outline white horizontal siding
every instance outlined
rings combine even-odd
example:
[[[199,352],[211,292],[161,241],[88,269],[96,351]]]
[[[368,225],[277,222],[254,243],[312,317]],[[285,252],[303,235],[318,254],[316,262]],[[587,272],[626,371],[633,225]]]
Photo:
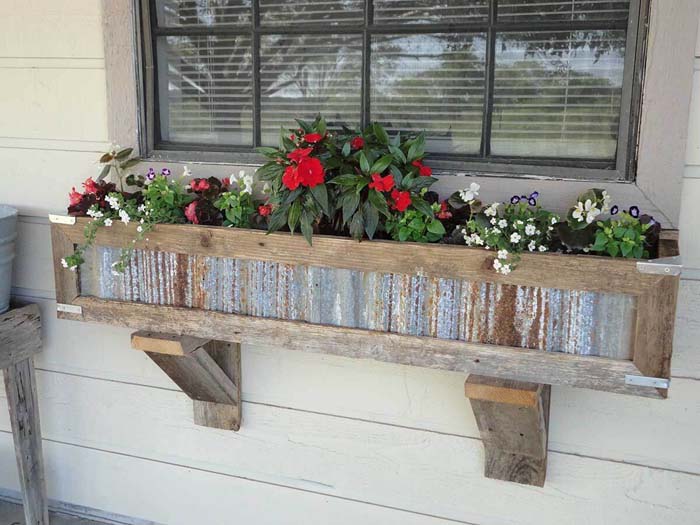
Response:
[[[549,469],[546,488],[525,487],[482,478],[483,454],[474,419],[463,393],[464,375],[300,353],[279,348],[245,345],[242,353],[244,425],[238,434],[193,426],[191,401],[143,354],[129,349],[128,330],[56,320],[47,212],[64,208],[68,190],[96,172],[95,157],[108,143],[99,2],[95,0],[3,0],[0,11],[0,123],[0,163],[3,167],[1,200],[21,208],[20,239],[14,280],[15,290],[42,302],[46,350],[36,359],[51,498],[174,525],[200,523],[204,515],[208,525],[232,523],[334,525],[363,523],[384,525],[617,523],[621,524],[696,523],[699,512],[700,466],[696,437],[700,429],[700,281],[684,280],[681,287],[670,400],[659,401],[567,388],[553,388]],[[700,269],[700,238],[689,234],[700,227],[700,178],[691,178],[700,161],[696,143],[700,134],[700,116],[696,99],[692,118],[682,224],[685,257]],[[562,191],[545,181],[508,181],[508,193],[540,189],[544,205],[562,208],[589,183],[571,183]],[[4,397],[0,398],[0,487],[18,488]],[[638,191],[615,190],[621,205],[638,204],[655,214],[651,204],[639,201]],[[483,179],[485,201],[503,197],[504,185],[491,179]],[[210,165],[194,168],[201,174],[228,175],[232,170]],[[463,178],[442,182],[445,193],[461,185]]]

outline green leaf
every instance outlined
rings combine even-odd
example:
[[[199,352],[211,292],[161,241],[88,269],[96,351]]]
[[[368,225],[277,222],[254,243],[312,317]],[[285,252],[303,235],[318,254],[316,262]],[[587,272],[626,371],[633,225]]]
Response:
[[[365,224],[365,231],[369,239],[372,239],[376,231],[379,221],[379,214],[376,208],[372,206],[369,202],[366,202],[364,206]]]
[[[303,190],[301,187],[298,188],[290,192],[286,197],[283,202],[283,204],[290,204],[296,200],[301,194]]]
[[[399,230],[399,241],[403,242],[407,240],[409,238],[410,234],[410,230],[406,227],[401,227]]]
[[[287,219],[287,223],[292,233],[294,232],[299,220],[301,213],[301,205],[299,201],[295,201],[291,206],[289,210],[289,214]]]
[[[374,133],[380,143],[385,145],[389,143],[389,137],[387,133],[383,127],[379,123],[375,123],[373,129],[374,129]]]
[[[114,158],[110,153],[106,153],[102,155],[99,160],[100,163],[106,163],[111,162]]]
[[[300,226],[302,234],[307,241],[309,245],[312,245],[312,241],[313,229],[312,225],[313,221],[313,216],[306,210],[303,211],[300,221]]]
[[[369,174],[370,166],[369,162],[364,152],[365,151],[360,151],[358,155],[360,167],[362,172],[366,174]]]
[[[390,215],[385,197],[382,193],[374,189],[370,189],[368,193],[368,202],[376,209],[381,213],[388,217]]]
[[[345,196],[342,207],[343,219],[344,224],[347,224],[359,206],[360,196],[358,193],[351,193]]]
[[[419,176],[412,180],[411,189],[417,192],[424,188],[428,188],[434,184],[438,180],[433,177]]]
[[[412,204],[415,209],[424,215],[431,218],[434,217],[434,213],[430,204],[421,197],[414,196],[412,199]]]
[[[277,158],[284,157],[283,153],[278,150],[280,149],[269,147],[258,147],[255,151],[269,158]]]
[[[313,130],[313,126],[303,120],[299,119],[295,119],[295,120],[299,126],[303,131],[303,132],[307,134],[312,132]]]
[[[340,175],[330,180],[329,183],[350,187],[355,186],[360,178],[358,175],[350,174],[346,174],[344,175]]]
[[[274,210],[269,219],[268,224],[268,232],[273,232],[278,230],[284,226],[287,222],[287,215],[289,208],[288,206],[280,206]]]
[[[607,251],[610,256],[615,257],[619,254],[619,247],[617,243],[613,242],[612,242],[607,245]]]
[[[323,136],[326,134],[327,126],[325,121],[322,117],[318,117],[316,125],[316,128],[319,134]]]
[[[345,157],[347,157],[350,155],[351,151],[351,145],[350,140],[343,145],[342,151],[342,155]]]
[[[119,165],[121,169],[128,169],[133,167],[140,163],[142,159],[141,159],[137,157],[127,160]]]
[[[325,184],[320,184],[310,188],[310,192],[321,207],[324,213],[328,216],[330,215],[328,196],[327,190]]]
[[[100,174],[97,179],[97,182],[100,182],[106,178],[111,170],[112,166],[108,164],[104,166],[100,173]]]
[[[439,220],[435,219],[427,223],[427,230],[434,234],[442,236],[446,234],[445,228]]]
[[[402,150],[398,147],[393,145],[389,145],[388,148],[392,155],[403,164],[407,163],[407,159],[405,155]]]
[[[389,166],[389,170],[392,175],[393,175],[395,184],[398,188],[402,185],[403,179],[403,175],[398,167],[393,164]]]
[[[361,210],[357,210],[357,212],[353,215],[349,230],[351,237],[358,240],[362,239],[364,232],[364,224],[363,215]]]
[[[393,155],[385,155],[378,159],[372,166],[369,173],[383,173],[386,168],[394,161]]]

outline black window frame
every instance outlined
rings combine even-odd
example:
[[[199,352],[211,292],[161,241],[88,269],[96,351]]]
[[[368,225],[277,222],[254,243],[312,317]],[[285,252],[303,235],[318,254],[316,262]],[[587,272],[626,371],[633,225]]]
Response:
[[[383,24],[380,28],[373,25],[373,0],[364,0],[365,15],[363,25],[333,26],[332,31],[338,34],[362,34],[363,42],[362,63],[361,126],[368,124],[370,109],[370,62],[371,36],[375,34],[470,33],[480,32],[487,34],[484,110],[480,153],[476,155],[454,154],[435,154],[430,156],[431,164],[439,175],[461,175],[537,177],[582,181],[632,182],[635,177],[639,127],[650,0],[631,0],[628,21],[569,21],[499,22],[496,17],[498,0],[490,0],[488,21],[475,23]],[[251,0],[252,18],[250,27],[158,27],[156,15],[156,0],[133,0],[136,4],[136,42],[140,51],[137,65],[139,80],[139,136],[140,148],[146,158],[159,161],[211,162],[248,165],[262,164],[263,158],[253,150],[260,145],[260,43],[262,34],[325,34],[330,30],[326,24],[308,24],[281,28],[275,25],[261,27],[259,0]],[[546,157],[491,156],[489,148],[493,101],[495,66],[495,50],[498,33],[525,31],[563,32],[581,30],[626,30],[626,45],[616,159],[611,161]],[[246,35],[252,38],[253,94],[253,146],[230,146],[195,143],[167,142],[159,140],[159,110],[156,63],[154,53],[157,38],[163,36],[185,36]]]

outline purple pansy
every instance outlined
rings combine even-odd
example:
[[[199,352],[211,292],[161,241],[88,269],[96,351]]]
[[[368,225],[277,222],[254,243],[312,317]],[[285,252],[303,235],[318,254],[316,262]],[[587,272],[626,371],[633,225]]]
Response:
[[[170,176],[171,174],[171,170],[167,168],[163,168],[161,172],[162,175],[166,177]]]
[[[512,196],[510,200],[511,204],[516,204],[520,202],[521,197],[515,195],[513,196]]]
[[[146,176],[147,179],[152,181],[153,180],[156,178],[156,173],[154,169],[153,168],[149,168],[147,173]]]
[[[640,214],[640,211],[638,207],[636,206],[631,206],[628,212],[630,216],[631,216],[634,218],[639,218]]]
[[[619,211],[619,206],[617,205],[613,205],[610,211],[611,215],[616,215]]]

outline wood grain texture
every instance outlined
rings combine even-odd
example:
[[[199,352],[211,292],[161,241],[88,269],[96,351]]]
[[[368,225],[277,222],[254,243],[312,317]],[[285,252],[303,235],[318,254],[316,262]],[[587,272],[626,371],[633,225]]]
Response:
[[[210,340],[208,339],[170,334],[166,334],[148,331],[139,331],[132,334],[131,339],[131,344],[132,348],[142,351],[177,356],[184,356],[191,353],[197,349],[205,346]]]
[[[22,494],[26,525],[48,525],[48,502],[43,459],[41,429],[39,415],[39,405],[34,373],[33,358],[29,357],[4,369],[6,393]]]
[[[136,247],[151,250],[287,263],[378,272],[387,272],[519,285],[532,285],[550,288],[622,293],[633,295],[643,294],[657,282],[656,276],[638,273],[635,261],[592,256],[524,253],[517,271],[505,276],[493,272],[491,265],[494,255],[489,251],[462,246],[371,241],[357,242],[347,238],[324,236],[316,236],[312,247],[301,236],[282,233],[268,234],[264,231],[187,225],[159,225]],[[115,224],[112,228],[99,230],[95,244],[103,246],[127,246],[136,236],[134,227]],[[53,225],[74,242],[81,242],[83,228],[88,219],[80,218],[75,226]]]
[[[489,478],[536,486],[544,486],[547,468],[547,454],[551,387],[547,385],[528,383],[521,383],[474,375],[470,375],[465,383],[465,391],[473,410],[482,439],[485,452],[484,475]]]
[[[74,253],[76,244],[84,241],[73,242],[57,224],[51,224],[51,236],[53,251],[53,264],[54,270],[56,299],[58,303],[71,304],[74,299],[80,295],[78,273],[63,268],[61,263],[62,259]]]
[[[41,351],[41,318],[38,305],[30,304],[25,306],[14,308],[0,315],[0,369],[6,368],[27,358]]]
[[[194,400],[194,421],[196,425],[227,430],[237,431],[241,428],[242,416],[242,401],[235,404]],[[241,400],[241,351],[240,344],[217,341],[211,341],[204,349],[231,380],[236,391],[236,398]]]
[[[485,375],[507,379],[563,385],[659,398],[659,394],[655,389],[626,385],[624,379],[627,374],[639,375],[639,371],[632,362],[543,352],[524,349],[400,335],[388,333],[244,316],[193,309],[107,301],[80,296],[73,303],[83,308],[82,315],[58,312],[59,318],[124,326],[137,330],[148,330],[157,325],[161,331],[225,341],[263,344],[314,353],[335,355],[358,359],[368,359],[399,364]]]

